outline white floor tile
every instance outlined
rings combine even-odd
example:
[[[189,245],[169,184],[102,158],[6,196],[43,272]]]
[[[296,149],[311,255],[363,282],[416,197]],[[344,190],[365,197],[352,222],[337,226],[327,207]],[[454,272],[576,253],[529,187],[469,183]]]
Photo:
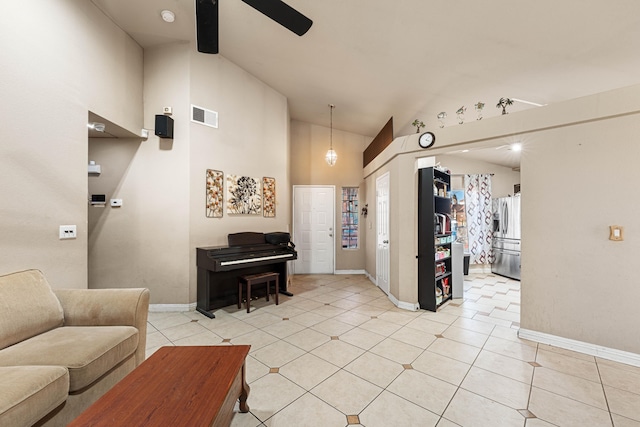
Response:
[[[279,411],[304,394],[305,390],[279,374],[268,374],[251,383],[251,389],[247,401],[251,413],[263,422],[270,418]]]
[[[483,427],[487,426],[496,427],[513,427],[524,426],[525,422],[525,418],[516,410],[503,405],[499,403],[462,389],[459,389],[445,413],[444,417],[462,426],[476,427]]]
[[[234,305],[215,310],[216,318],[212,319],[194,311],[182,313],[149,313],[146,349],[147,358],[162,346],[183,345],[226,345],[249,344],[253,347],[246,361],[246,376],[251,388],[248,400],[250,413],[233,415],[232,427],[331,426],[440,426],[522,426],[531,427],[611,425],[612,419],[616,427],[640,427],[640,368],[518,338],[521,283],[491,274],[476,274],[464,277],[465,297],[442,306],[437,312],[408,311],[397,308],[367,277],[360,275],[292,275],[289,288],[294,297],[281,296],[280,304],[262,299],[252,301],[250,314]]]
[[[394,362],[370,352],[366,352],[344,367],[345,370],[355,375],[380,387],[385,388],[404,371],[402,364]]]
[[[367,427],[411,426],[417,426],[426,427],[435,426],[438,422],[439,417],[435,414],[388,391],[383,391],[360,415],[360,422]]]
[[[397,379],[392,382],[387,388],[387,390],[439,415],[443,413],[458,388],[453,385],[430,376],[413,369],[409,369],[402,372]]]
[[[340,426],[346,425],[347,420],[345,415],[328,404],[308,392],[302,396],[267,420],[264,425],[273,427],[286,426],[298,426],[317,427]]]
[[[342,369],[311,390],[311,393],[326,402],[346,415],[359,414],[366,407],[382,392],[381,388],[350,373],[343,370]]]

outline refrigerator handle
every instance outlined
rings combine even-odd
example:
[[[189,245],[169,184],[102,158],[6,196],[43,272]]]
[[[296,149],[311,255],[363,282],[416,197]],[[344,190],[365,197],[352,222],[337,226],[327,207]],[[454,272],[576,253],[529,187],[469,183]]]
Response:
[[[503,234],[506,235],[508,234],[509,226],[509,211],[507,203],[505,201],[504,206],[504,219],[505,225],[503,230]]]

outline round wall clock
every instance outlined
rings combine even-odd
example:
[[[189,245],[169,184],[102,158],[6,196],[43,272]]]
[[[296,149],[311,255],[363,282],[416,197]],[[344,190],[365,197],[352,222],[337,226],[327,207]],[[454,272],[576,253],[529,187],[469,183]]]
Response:
[[[420,147],[424,148],[428,148],[432,146],[435,142],[435,135],[431,132],[426,132],[422,134],[421,134],[419,138],[419,143]]]

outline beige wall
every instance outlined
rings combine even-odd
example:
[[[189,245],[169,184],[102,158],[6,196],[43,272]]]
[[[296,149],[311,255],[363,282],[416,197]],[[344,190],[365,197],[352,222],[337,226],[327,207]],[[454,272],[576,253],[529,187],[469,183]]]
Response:
[[[125,163],[118,188],[111,197],[123,198],[122,208],[106,208],[99,226],[91,235],[89,257],[90,287],[95,288],[136,285],[150,288],[152,303],[189,303],[189,222],[189,143],[190,139],[188,121],[189,77],[189,44],[172,44],[144,51],[144,127],[151,130],[148,140],[139,143],[134,155],[125,155],[133,149],[124,147],[122,143],[100,144],[104,158],[93,156],[92,160],[101,163],[103,174],[93,181],[102,181],[109,170]],[[154,135],[155,115],[160,114],[164,105],[174,107],[174,140],[158,138]]]
[[[523,142],[521,170],[522,188],[522,261],[521,327],[531,331],[599,346],[640,354],[640,343],[636,338],[640,323],[635,306],[640,297],[640,288],[634,283],[636,254],[640,248],[635,238],[635,223],[640,206],[634,199],[640,128],[640,85],[517,113],[444,129],[436,132],[438,144],[431,152],[435,155],[446,153],[452,148],[501,146],[516,137]],[[408,185],[391,188],[401,192],[395,200],[406,201],[405,209],[416,212],[416,187],[409,184],[416,174],[407,160],[418,156],[417,135],[398,138],[370,165],[365,168],[366,187],[375,186],[375,177],[386,170],[399,171]],[[411,274],[392,270],[399,287],[391,286],[391,293],[402,302],[417,303],[417,280],[398,280],[404,276],[408,279]],[[400,215],[394,216],[392,209],[391,228],[402,235],[416,234],[415,223]],[[367,271],[375,275],[374,232],[368,232]],[[609,225],[625,225],[625,242],[608,241]],[[391,246],[392,258],[401,256],[402,247]],[[414,272],[408,253],[402,261]]]
[[[284,96],[221,56],[200,54],[190,49],[191,76],[190,89],[191,103],[219,112],[219,128],[215,129],[186,121],[190,130],[190,167],[189,180],[190,214],[189,247],[187,252],[191,258],[189,265],[190,279],[190,301],[195,301],[196,286],[195,247],[227,244],[227,234],[244,231],[267,232],[290,230],[291,216],[290,210],[289,141],[289,120],[287,100]],[[276,179],[276,218],[265,218],[261,216],[229,215],[225,210],[223,219],[205,218],[205,177],[206,169],[222,170],[225,174],[245,175],[257,178],[272,177]]]
[[[366,178],[367,200],[369,204],[369,214],[367,218],[366,237],[365,270],[371,277],[376,278],[377,225],[376,196],[376,180],[385,174],[389,174],[389,285],[389,291],[399,302],[417,303],[417,287],[404,286],[400,284],[417,283],[417,235],[415,231],[417,224],[417,209],[411,208],[415,203],[415,194],[417,194],[417,176],[416,161],[421,155],[397,156],[399,157],[384,165]]]
[[[334,185],[336,189],[336,228],[340,228],[341,208],[341,187],[359,187],[360,207],[367,203],[371,212],[372,205],[368,198],[363,199],[367,191],[364,186],[362,168],[362,153],[372,138],[333,129],[333,147],[338,156],[336,164],[332,167],[325,162],[324,157],[330,145],[330,128],[299,121],[291,120],[291,185]],[[336,270],[363,270],[365,266],[365,252],[366,244],[363,232],[361,232],[360,248],[356,249],[342,249],[340,239],[335,238],[336,264]],[[360,215],[360,222],[361,230],[366,217]]]
[[[493,174],[491,182],[492,192],[492,198],[504,197],[509,195],[513,195],[514,185],[520,183],[520,172],[511,170],[511,168],[497,165],[483,161],[470,159],[455,155],[440,155],[436,157],[436,161],[450,170],[452,174],[451,180],[452,188],[457,189],[463,189],[464,186],[463,181],[463,174]]]
[[[3,58],[0,70],[0,116],[3,120],[0,129],[0,192],[0,227],[3,235],[0,241],[0,274],[27,268],[40,268],[54,287],[87,288],[87,113],[93,111],[137,134],[142,126],[142,49],[88,1],[59,0],[54,2],[8,2],[0,19],[0,50]],[[77,224],[78,237],[73,240],[58,240],[59,225]]]
[[[100,233],[90,249],[91,287],[107,287],[114,283],[140,283],[150,288],[152,304],[184,304],[196,302],[196,247],[226,245],[227,234],[242,231],[288,231],[290,221],[290,208],[288,158],[288,112],[286,98],[221,56],[198,54],[190,44],[171,44],[145,50],[144,98],[145,110],[145,127],[153,129],[155,117],[165,105],[173,108],[174,140],[151,136],[134,150],[119,143],[93,144],[91,153],[106,171],[117,164],[122,172],[116,194],[125,201],[122,208],[107,208],[96,231]],[[224,215],[221,219],[205,218],[205,177],[206,169],[216,169],[228,174],[247,175],[259,178],[266,176],[276,178],[276,217]],[[219,129],[190,122],[190,104],[211,109],[219,113]],[[94,150],[93,146],[102,147],[103,160]]]
[[[146,142],[134,139],[90,138],[88,158],[101,166],[101,175],[89,175],[89,194],[105,194],[107,201],[106,206],[88,206],[88,283],[90,288],[131,287],[141,283],[142,267],[136,261],[137,271],[131,271],[131,261],[138,260],[144,247],[139,240],[138,231],[130,225],[136,223],[140,208],[139,196],[132,189],[132,176],[129,172],[135,161],[136,154]],[[111,208],[108,202],[112,198],[123,198],[123,207]]]
[[[196,302],[195,246],[225,244],[228,232],[286,230],[290,222],[290,184],[288,174],[289,121],[286,98],[220,56],[199,55],[187,44],[166,45],[144,51],[89,2],[63,1],[35,5],[14,3],[0,19],[0,48],[4,56],[0,82],[3,101],[0,105],[4,124],[0,129],[0,137],[9,143],[0,144],[0,194],[5,201],[0,206],[0,226],[5,232],[0,242],[1,274],[25,268],[41,268],[55,287],[110,287],[149,286],[153,304],[182,304]],[[276,219],[230,217],[205,219],[205,168],[218,169],[228,173],[276,177],[278,207]],[[148,141],[104,139],[92,141],[89,153],[86,122],[90,110],[136,135],[144,127],[152,130]],[[165,106],[173,106],[176,126],[174,140],[162,140],[153,135],[154,117]],[[219,130],[189,123],[190,102],[221,112]],[[88,208],[89,180],[92,192],[123,199],[123,208]],[[58,240],[58,225],[77,224],[78,239],[63,241]],[[101,177],[87,177],[88,155],[103,167]]]
[[[639,231],[640,205],[637,199],[638,161],[640,157],[640,112],[558,129],[537,132],[531,135],[522,159],[523,194],[522,199],[522,223],[523,281],[521,294],[522,302],[521,326],[526,329],[640,354],[638,303],[640,299],[640,287],[637,282],[637,260],[640,249]],[[608,240],[610,224],[625,226],[624,241],[616,242]]]

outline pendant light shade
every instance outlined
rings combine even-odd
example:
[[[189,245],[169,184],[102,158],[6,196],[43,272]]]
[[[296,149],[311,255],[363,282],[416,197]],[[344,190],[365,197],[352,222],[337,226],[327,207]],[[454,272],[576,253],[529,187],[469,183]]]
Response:
[[[337,154],[334,149],[329,149],[326,154],[325,157],[326,162],[331,166],[334,166],[337,160]]]
[[[333,110],[336,106],[332,104],[327,104],[330,108],[330,148],[327,152],[325,156],[325,160],[329,166],[333,166],[336,164],[337,158],[337,154],[334,149],[333,151],[332,142],[332,137],[333,129],[332,120]]]

